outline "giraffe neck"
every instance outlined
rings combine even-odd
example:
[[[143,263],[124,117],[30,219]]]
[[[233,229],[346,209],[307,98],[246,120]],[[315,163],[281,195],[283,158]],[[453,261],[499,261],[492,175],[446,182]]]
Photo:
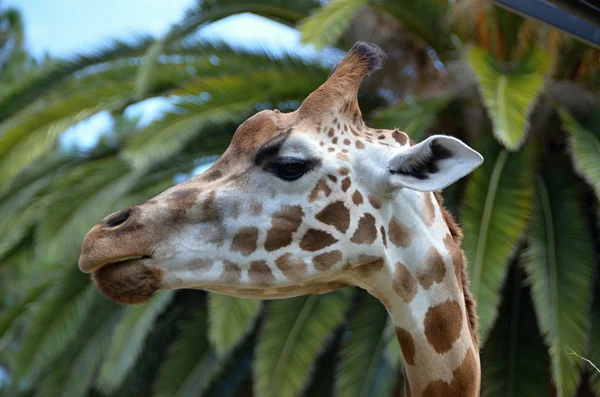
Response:
[[[408,190],[402,193],[403,197],[396,199],[384,223],[388,225],[386,247],[383,257],[384,266],[379,265],[370,273],[367,267],[357,270],[357,283],[385,305],[395,326],[405,365],[406,396],[457,396],[472,397],[479,396],[480,380],[480,362],[473,302],[469,292],[463,267],[464,263],[459,237],[453,235],[450,229],[457,227],[432,193],[420,193]],[[408,220],[404,214],[420,214],[425,216]]]

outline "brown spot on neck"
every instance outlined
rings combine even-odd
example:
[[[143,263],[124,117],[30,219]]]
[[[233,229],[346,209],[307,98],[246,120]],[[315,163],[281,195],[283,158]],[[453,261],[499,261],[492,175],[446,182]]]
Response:
[[[417,293],[417,283],[415,279],[411,274],[404,264],[397,262],[395,265],[393,280],[393,286],[394,292],[400,296],[405,303],[410,303]]]
[[[223,263],[223,270],[220,276],[220,281],[229,284],[236,284],[240,282],[241,276],[241,271],[240,267],[236,264],[232,262],[225,260]]]
[[[415,356],[416,350],[414,342],[412,336],[409,332],[404,329],[400,327],[396,327],[396,332],[397,338],[399,342],[405,364],[410,365],[414,365]]]
[[[314,187],[309,196],[309,202],[313,202],[319,199],[319,193],[322,192],[324,197],[327,198],[331,194],[331,190],[327,184],[327,181],[323,178],[321,178],[315,187]]]
[[[395,246],[405,248],[409,246],[412,240],[413,234],[411,229],[403,225],[396,217],[392,217],[390,221],[388,229],[389,239]]]
[[[244,227],[239,230],[232,240],[231,249],[232,252],[239,252],[245,255],[248,255],[254,252],[257,248],[258,233],[260,233],[256,227]]]
[[[329,270],[332,266],[341,261],[342,257],[342,253],[338,250],[328,252],[318,255],[313,258],[313,263],[316,269],[320,271],[325,271]]]
[[[453,371],[452,381],[448,383],[442,380],[436,380],[426,387],[423,393],[423,397],[437,397],[441,396],[448,397],[478,397],[480,392],[480,371],[473,349],[468,349],[461,365]]]
[[[425,258],[425,264],[417,271],[417,277],[420,284],[424,289],[429,289],[434,283],[441,283],[445,277],[446,271],[445,263],[442,257],[436,248],[432,247],[428,251]]]
[[[435,218],[435,211],[434,206],[432,200],[432,194],[428,192],[424,192],[426,193],[423,193],[424,199],[424,216],[426,224],[429,226],[433,225]]]
[[[363,203],[363,197],[361,193],[357,190],[353,193],[352,197],[353,203],[358,206],[359,205]]]
[[[463,317],[461,309],[458,303],[452,300],[448,300],[444,302],[429,308],[425,316],[424,324],[425,328],[425,333],[427,340],[437,353],[442,354],[450,350],[459,337],[463,322]]]

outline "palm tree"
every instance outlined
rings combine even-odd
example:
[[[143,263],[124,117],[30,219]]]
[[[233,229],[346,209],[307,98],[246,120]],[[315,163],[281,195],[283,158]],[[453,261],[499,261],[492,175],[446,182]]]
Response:
[[[479,0],[401,0],[333,0],[323,5],[318,0],[263,0],[257,1],[219,0],[200,2],[160,40],[144,36],[133,42],[116,42],[88,55],[47,62],[3,89],[0,100],[0,220],[0,265],[4,303],[0,303],[0,365],[10,372],[11,384],[3,389],[9,396],[26,395],[272,396],[388,396],[401,389],[399,350],[384,308],[377,301],[359,290],[347,289],[325,295],[266,302],[187,290],[161,294],[144,305],[123,308],[102,298],[75,266],[82,235],[104,214],[150,198],[224,150],[236,125],[258,109],[269,107],[291,110],[327,77],[328,69],[321,61],[231,47],[222,43],[199,40],[193,35],[199,28],[236,13],[251,12],[300,29],[305,40],[320,48],[330,45],[345,49],[368,28],[369,19],[397,33],[379,44],[400,46],[408,56],[406,79],[399,79],[394,67],[367,82],[361,98],[366,117],[382,127],[398,127],[418,140],[435,131],[457,135],[485,155],[486,164],[463,183],[444,192],[448,204],[458,216],[466,234],[464,246],[482,326],[485,396],[573,396],[581,382],[600,395],[600,375],[585,368],[586,362],[568,354],[568,348],[600,363],[600,285],[593,276],[597,270],[600,182],[600,127],[594,93],[600,83],[598,52],[539,25]],[[91,150],[64,149],[59,137],[70,127],[101,112],[112,114],[114,125]],[[127,109],[154,97],[167,102],[169,111],[145,126],[128,119]]]

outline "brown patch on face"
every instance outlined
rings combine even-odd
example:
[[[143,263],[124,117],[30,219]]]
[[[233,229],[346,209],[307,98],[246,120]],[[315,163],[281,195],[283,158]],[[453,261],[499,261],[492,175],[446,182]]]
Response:
[[[245,255],[248,255],[254,252],[257,248],[258,233],[260,233],[256,227],[244,227],[239,230],[232,240],[231,249],[232,252],[239,252]]]
[[[392,137],[401,145],[405,145],[408,140],[408,135],[403,132],[397,131],[397,130],[392,133]]]
[[[271,270],[265,261],[260,260],[258,261],[252,261],[249,266],[248,276],[253,283],[264,286],[271,285],[275,282],[275,278]]]
[[[337,144],[338,142],[338,137],[334,137],[336,138],[333,138],[332,142],[333,144]]]
[[[325,231],[314,229],[309,229],[304,235],[300,243],[300,248],[305,251],[309,251],[313,252],[329,246],[335,244],[338,240]]]
[[[174,224],[184,223],[179,221],[185,219],[189,209],[196,205],[199,196],[202,192],[201,190],[194,188],[189,188],[177,187],[172,189],[169,201],[171,216]],[[211,197],[209,194],[210,199],[214,198],[214,192]]]
[[[191,271],[201,271],[205,272],[210,270],[211,269],[213,265],[213,261],[209,259],[201,259],[197,260],[194,260],[189,262],[187,266]]]
[[[346,207],[342,201],[336,201],[326,207],[316,215],[316,219],[323,223],[334,226],[336,229],[342,233],[344,233],[348,230],[350,223],[350,210]]]
[[[330,128],[328,131],[328,137],[332,138],[334,136],[335,132],[333,128]]]
[[[277,258],[275,262],[276,265],[288,279],[295,281],[299,281],[305,279],[307,275],[307,265],[303,261],[296,258],[291,253],[287,253]]]
[[[416,350],[414,342],[412,337],[410,333],[404,329],[400,327],[396,327],[396,333],[401,349],[405,364],[414,365],[414,362]]]
[[[221,171],[217,169],[209,171],[203,176],[203,179],[207,182],[211,182],[220,179],[222,176],[223,175]]]
[[[453,371],[453,377],[450,384],[442,380],[436,380],[427,386],[423,393],[423,397],[436,397],[440,396],[455,397],[475,397],[479,396],[479,392],[480,374],[476,358],[472,348],[466,352],[465,358],[459,367]]]
[[[328,177],[331,181],[335,183],[336,181],[337,183],[337,177],[333,175],[328,175]]]
[[[370,203],[372,207],[376,209],[380,209],[382,206],[382,204],[380,200],[375,196],[371,194],[369,194],[368,197]]]
[[[271,227],[267,233],[266,239],[264,244],[265,250],[270,252],[289,245],[292,241],[293,233],[297,231],[301,224],[304,214],[300,206],[292,206],[284,205],[280,210],[274,213],[271,222]]]
[[[349,169],[345,167],[342,167],[338,168],[338,173],[343,176],[348,175],[349,173]]]
[[[347,139],[344,139],[343,143],[346,145],[350,145],[351,143],[351,141],[350,140],[346,138]]]
[[[434,223],[435,217],[435,211],[434,206],[432,200],[432,194],[428,192],[424,193],[424,208],[425,220],[427,225],[430,226]]]
[[[223,263],[223,271],[220,277],[220,281],[225,283],[232,284],[236,284],[240,282],[241,276],[241,271],[240,267],[236,264],[232,262],[225,260]]]
[[[348,156],[342,153],[338,153],[336,156],[336,158],[343,161],[347,161],[349,160]]]
[[[351,239],[352,242],[356,244],[371,244],[376,240],[377,236],[376,220],[372,214],[366,213],[360,218],[357,229]]]
[[[396,217],[392,217],[389,224],[388,231],[390,240],[395,246],[405,248],[409,246],[411,242],[412,238],[412,230],[401,223]]]
[[[424,324],[425,328],[425,334],[430,345],[434,348],[436,352],[442,354],[450,350],[459,337],[462,326],[462,313],[459,305],[456,301],[449,300],[429,308],[425,316]]]
[[[343,179],[341,183],[341,187],[344,193],[345,192],[349,189],[350,185],[351,187],[351,182],[349,178],[347,177]]]
[[[263,206],[261,202],[254,201],[251,205],[251,213],[253,216],[257,216],[261,214],[263,210]]]
[[[309,196],[309,202],[313,202],[319,199],[319,192],[322,192],[325,197],[329,197],[330,193],[331,195],[331,190],[327,184],[326,180],[322,177],[311,192]]]
[[[359,205],[363,203],[363,198],[361,193],[357,190],[353,193],[352,197],[353,203],[358,206]]]
[[[358,140],[355,143],[356,148],[359,149],[365,149],[366,147],[364,143],[362,141]]]
[[[385,230],[384,226],[381,226],[380,231],[382,238],[384,246],[387,248],[387,239]]]
[[[335,151],[335,148],[333,147],[329,147],[328,150],[329,153],[331,153]]]
[[[443,282],[446,272],[445,263],[442,257],[436,248],[431,247],[428,251],[425,258],[425,264],[417,273],[417,278],[420,284],[423,288],[428,289],[432,286],[434,282],[439,283]]]
[[[94,272],[92,278],[97,288],[108,298],[119,303],[126,304],[136,304],[148,301],[161,286],[163,277],[163,272],[160,268],[140,263],[140,261],[130,261],[103,267]]]
[[[395,268],[393,282],[393,289],[406,303],[410,303],[417,293],[417,283],[415,279],[407,269],[402,263],[398,262],[395,264]]]
[[[379,272],[385,264],[383,260],[379,257],[369,256],[368,259],[365,255],[358,259],[365,264],[359,266],[354,269],[358,274],[362,278],[368,278],[375,273]],[[377,299],[381,300],[378,296]]]
[[[332,266],[341,261],[342,257],[342,253],[338,250],[328,252],[318,255],[313,258],[313,263],[316,269],[320,271],[325,271],[329,270]]]

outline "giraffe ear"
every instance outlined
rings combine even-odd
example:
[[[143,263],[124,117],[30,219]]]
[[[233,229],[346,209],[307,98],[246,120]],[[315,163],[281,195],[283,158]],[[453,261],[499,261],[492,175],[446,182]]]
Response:
[[[389,163],[390,179],[390,185],[397,187],[404,187],[419,191],[436,191],[444,188],[472,172],[483,163],[483,157],[478,153],[460,140],[450,136],[434,135],[402,152],[392,157]]]

